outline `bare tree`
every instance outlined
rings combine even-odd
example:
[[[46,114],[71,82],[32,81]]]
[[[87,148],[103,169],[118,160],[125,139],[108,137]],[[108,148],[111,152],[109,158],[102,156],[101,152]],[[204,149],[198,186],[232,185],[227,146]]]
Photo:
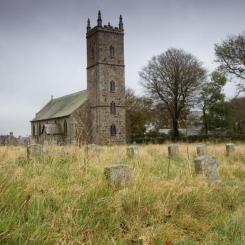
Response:
[[[79,148],[82,142],[82,144],[86,144],[90,143],[91,139],[92,130],[91,123],[91,116],[88,104],[88,102],[86,102],[82,107],[78,109],[74,112],[74,116],[76,124],[75,130],[76,130],[75,134],[77,146],[78,144]]]
[[[84,155],[82,168],[84,173],[88,172],[87,171],[87,168],[89,164],[90,159],[88,150],[89,150],[88,144],[91,143],[92,131],[92,124],[91,113],[89,103],[89,101],[87,101],[79,108],[74,112],[74,117],[76,125],[75,129],[75,133],[76,143],[80,148],[82,143],[84,146]]]
[[[158,56],[153,57],[146,67],[139,73],[142,79],[142,83],[146,90],[156,102],[162,101],[165,105],[172,119],[173,135],[174,139],[179,138],[178,126],[179,128],[178,122],[181,117],[182,113],[196,101],[197,93],[205,77],[206,72],[199,61],[192,55],[182,50],[173,48],[168,50],[164,53]]]
[[[216,60],[220,65],[220,69],[226,73],[230,74],[241,80],[238,84],[238,92],[245,92],[245,34],[239,34],[239,35],[231,37],[230,37],[225,41],[220,44],[216,44],[215,47],[215,53],[217,58]]]

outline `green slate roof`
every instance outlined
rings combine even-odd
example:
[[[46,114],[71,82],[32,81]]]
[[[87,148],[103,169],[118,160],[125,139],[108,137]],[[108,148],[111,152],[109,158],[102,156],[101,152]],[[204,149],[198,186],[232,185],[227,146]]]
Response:
[[[84,91],[81,91],[64,96],[50,100],[36,115],[36,117],[31,121],[35,121],[44,120],[63,117],[68,116],[83,104],[84,104],[87,99],[87,90],[82,90]]]

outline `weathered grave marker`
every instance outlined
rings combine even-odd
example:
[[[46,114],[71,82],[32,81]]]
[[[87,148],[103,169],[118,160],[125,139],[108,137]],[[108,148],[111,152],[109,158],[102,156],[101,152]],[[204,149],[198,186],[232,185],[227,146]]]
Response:
[[[197,152],[198,157],[199,156],[203,156],[207,154],[207,149],[206,144],[198,144],[196,148]]]
[[[168,154],[170,157],[179,155],[179,148],[177,144],[172,144],[168,146]]]
[[[101,151],[101,147],[98,145],[94,144],[90,144],[85,146],[86,148],[84,149],[88,152],[91,152],[96,154],[98,156],[99,155]]]
[[[27,157],[28,159],[33,158],[38,158],[42,157],[44,153],[44,149],[43,145],[39,144],[31,144],[27,146]]]
[[[135,145],[131,145],[127,147],[127,157],[131,158],[135,157],[134,156],[139,154],[138,147]]]
[[[120,186],[124,186],[128,184],[132,181],[132,168],[127,165],[123,165],[119,164],[121,165],[115,165],[109,166],[104,168],[104,173],[106,178],[110,185],[119,187]]]
[[[235,152],[235,144],[231,143],[227,143],[229,144],[226,144],[226,154],[229,155]]]
[[[205,176],[206,176],[206,178],[212,181],[220,181],[218,167],[218,160],[214,157],[210,157],[212,156],[204,155],[206,156],[201,156],[195,159],[195,170],[196,174],[201,174]]]

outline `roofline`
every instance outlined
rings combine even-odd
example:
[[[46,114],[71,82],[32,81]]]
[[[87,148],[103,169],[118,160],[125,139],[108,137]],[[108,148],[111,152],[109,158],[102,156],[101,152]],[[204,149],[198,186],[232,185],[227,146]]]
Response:
[[[65,97],[77,94],[83,92],[87,91],[87,89],[86,89],[79,91],[68,94],[55,98],[54,97],[52,101],[54,101]]]
[[[86,33],[86,37],[87,39],[96,33],[100,32],[104,32],[111,33],[118,35],[122,35],[123,36],[124,34],[124,30],[120,30],[119,28],[112,27],[114,28],[109,28],[96,26],[94,27]]]
[[[55,98],[50,99],[36,114],[37,114],[42,111],[42,109],[48,105],[50,103],[57,100],[62,98],[68,96],[78,93],[84,92],[88,90],[86,89],[83,90],[75,92],[65,95]]]
[[[42,121],[55,119],[59,119],[68,117],[69,118],[71,114],[69,114],[64,116],[58,117],[53,117],[44,119],[34,120],[34,119],[29,122],[37,122]]]
[[[52,102],[52,99],[48,101],[42,108],[46,107],[48,104]],[[37,114],[43,109],[41,109],[35,114]]]
[[[45,107],[50,103],[53,103],[51,102],[56,101],[65,97],[73,95],[80,93],[84,93],[89,90],[85,89],[83,90],[82,90],[75,92],[62,96],[55,98],[51,100],[44,105],[42,109],[37,112],[36,115],[37,117],[37,114],[41,112],[44,107]],[[35,118],[29,121],[32,122],[44,121],[47,120],[56,119],[68,117],[72,114],[68,114],[64,116],[54,117],[50,117],[48,118],[35,120]]]

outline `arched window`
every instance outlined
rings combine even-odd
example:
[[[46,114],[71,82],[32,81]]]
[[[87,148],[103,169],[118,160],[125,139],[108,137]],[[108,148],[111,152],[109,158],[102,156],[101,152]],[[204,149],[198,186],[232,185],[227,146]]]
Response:
[[[110,54],[110,58],[113,58],[115,54],[115,50],[113,46],[110,46],[109,50]]]
[[[64,136],[67,136],[67,123],[65,119],[64,124]]]
[[[115,83],[112,79],[112,81],[110,81],[110,92],[115,92]]]
[[[45,125],[43,125],[42,129],[41,134],[43,134],[45,129]]]
[[[110,132],[111,136],[116,136],[116,127],[113,123],[110,128]]]
[[[111,114],[116,114],[116,105],[114,101],[112,101],[110,105],[110,110]]]

